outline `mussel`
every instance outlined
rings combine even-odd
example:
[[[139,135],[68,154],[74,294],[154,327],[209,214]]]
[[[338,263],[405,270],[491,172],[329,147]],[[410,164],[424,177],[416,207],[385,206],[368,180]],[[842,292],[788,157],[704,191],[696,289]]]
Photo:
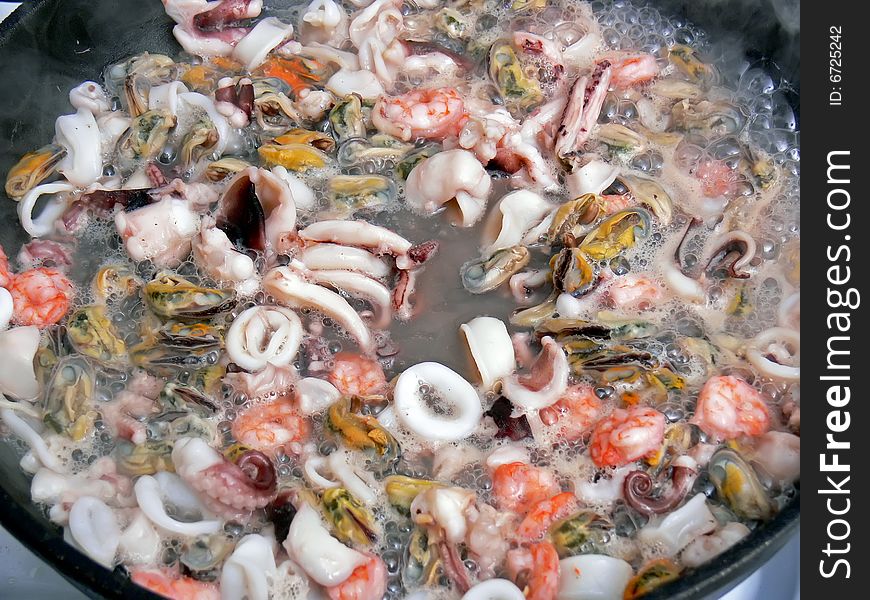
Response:
[[[234,548],[232,540],[222,533],[200,536],[186,542],[179,558],[183,570],[199,581],[216,581],[221,574],[221,567]]]
[[[545,99],[539,83],[525,74],[521,63],[510,42],[505,40],[501,40],[494,43],[490,49],[488,67],[490,77],[506,105],[514,110],[526,112],[539,104]]]
[[[435,27],[447,35],[450,39],[461,39],[467,37],[471,31],[471,24],[468,19],[455,9],[449,8],[442,8],[435,16]]]
[[[165,145],[171,129],[175,127],[177,119],[170,111],[163,109],[154,109],[146,112],[134,118],[130,127],[120,138],[118,142],[118,151],[121,156],[129,161],[142,160],[150,160],[156,157]]]
[[[441,559],[437,549],[430,539],[428,532],[423,527],[416,527],[411,534],[406,553],[402,575],[403,581],[407,587],[426,586],[437,584],[441,571]]]
[[[268,165],[272,166],[279,165],[294,171],[304,171],[310,168],[317,168],[324,167],[330,159],[325,153],[313,146],[306,143],[291,142],[284,144],[278,143],[277,139],[262,145],[257,149],[261,159]]]
[[[731,448],[725,447],[718,450],[711,458],[708,464],[708,470],[710,479],[714,484],[719,495],[736,515],[741,518],[753,520],[766,520],[773,516],[775,508],[752,466],[742,458],[738,452]]]
[[[391,161],[396,162],[402,159],[416,147],[412,144],[407,143],[386,134],[373,135],[370,139],[360,138],[351,138],[342,143],[337,154],[339,165],[343,167],[350,167],[371,161]]]
[[[657,181],[643,177],[632,175],[621,176],[620,179],[639,202],[650,209],[662,225],[666,225],[670,224],[673,214],[673,202],[670,196]]]
[[[361,210],[369,210],[376,209],[386,206],[396,198],[397,194],[396,186],[389,178],[378,175],[339,175],[331,178],[327,185],[329,199],[336,216],[349,216]]]
[[[149,438],[154,440],[173,441],[183,438],[194,437],[209,441],[215,439],[217,432],[217,428],[213,421],[193,413],[169,411],[159,414],[149,420],[147,429]]]
[[[399,458],[400,452],[398,444],[391,434],[373,416],[356,414],[354,410],[356,404],[351,396],[344,396],[328,408],[326,424],[329,430],[334,434],[349,448],[366,452],[372,455],[378,461],[382,463],[389,463]]]
[[[707,137],[719,137],[727,135],[739,135],[746,123],[746,116],[739,107],[724,101],[715,101],[703,100],[699,101],[683,100],[674,105],[671,112],[672,125],[675,129],[688,133],[695,133]]]
[[[583,510],[552,525],[549,531],[549,536],[561,559],[580,554],[603,553],[603,547],[610,539],[613,523],[595,512],[590,510]]]
[[[554,287],[561,292],[569,294],[575,297],[580,297],[590,292],[596,285],[598,280],[594,268],[589,262],[584,252],[577,248],[563,248],[558,254],[554,255],[550,262]]]
[[[374,515],[344,488],[331,488],[324,491],[322,498],[323,512],[332,526],[333,531],[338,538],[346,543],[362,546],[372,545],[376,538]]]
[[[55,368],[47,389],[43,421],[53,430],[58,433],[65,433],[75,441],[80,441],[91,429],[97,415],[94,403],[95,380],[92,368],[84,358],[75,355],[62,358]]]
[[[8,171],[5,187],[6,194],[12,199],[17,200],[24,196],[29,191],[54,174],[59,164],[66,156],[67,152],[62,146],[50,144],[34,151],[24,154],[14,166]]]
[[[409,516],[411,504],[419,493],[434,486],[442,486],[438,482],[398,475],[395,475],[385,478],[385,490],[390,504],[398,511],[404,515]]]
[[[554,291],[549,297],[539,304],[528,308],[518,310],[511,315],[510,320],[511,324],[518,327],[533,327],[538,323],[546,319],[552,318],[556,313],[556,300],[559,294]]]
[[[671,63],[675,65],[678,70],[687,76],[693,82],[705,86],[709,86],[718,82],[718,72],[713,65],[704,62],[699,59],[697,55],[697,50],[691,47],[683,45],[673,45],[668,50],[668,58]]]
[[[201,159],[206,156],[219,140],[219,135],[217,129],[211,119],[205,116],[197,121],[186,134],[182,142],[180,157],[183,165],[188,168]]]
[[[530,262],[530,251],[524,246],[519,245],[498,250],[487,258],[473,260],[463,264],[460,270],[461,280],[465,289],[473,294],[479,294],[495,289],[505,282],[514,274],[521,270]]]
[[[416,148],[410,151],[397,163],[395,172],[398,177],[403,180],[407,179],[411,171],[420,163],[424,160],[438,153],[441,149],[440,145],[433,143],[427,143],[422,146]]]
[[[649,213],[643,208],[632,208],[618,212],[607,218],[586,235],[579,247],[586,255],[595,260],[608,260],[618,255],[635,244],[637,238],[648,234],[651,227],[651,221]]]
[[[356,138],[366,138],[366,132],[365,120],[362,111],[362,98],[357,94],[351,94],[340,101],[331,109],[328,119],[332,126],[333,131],[340,142]]]
[[[76,310],[69,317],[67,323],[67,334],[72,345],[80,353],[104,363],[115,363],[125,360],[127,355],[126,345],[119,335],[107,314],[105,305],[89,305]]]
[[[597,139],[607,145],[615,152],[631,154],[643,150],[647,145],[648,141],[643,135],[623,125],[616,123],[608,123],[600,126],[597,136]]]
[[[95,299],[104,302],[111,300],[120,300],[136,292],[144,284],[138,276],[129,266],[121,264],[103,266],[95,275],[91,286]]]
[[[125,475],[132,476],[148,475],[162,471],[174,472],[174,465],[171,458],[173,442],[164,440],[148,440],[138,445],[126,444],[119,445],[116,461],[120,471]]]
[[[591,227],[603,213],[602,203],[600,197],[590,193],[564,203],[556,210],[548,232],[548,239],[551,244],[560,243],[567,246],[573,246]]]
[[[681,570],[674,562],[668,559],[657,559],[649,562],[641,567],[635,576],[629,581],[624,593],[624,600],[636,600],[648,594],[663,585],[678,578]]]
[[[181,413],[195,413],[201,416],[210,416],[216,413],[219,406],[206,394],[194,387],[170,381],[162,389],[158,398],[158,403],[162,411],[168,412],[173,411]]]
[[[225,157],[216,161],[210,162],[206,168],[205,174],[208,179],[213,182],[218,182],[230,177],[243,170],[251,166],[251,164],[241,159],[230,157]]]
[[[594,322],[571,318],[547,318],[534,325],[537,337],[552,336],[561,341],[571,336],[579,336],[596,339],[607,340],[631,340],[650,337],[658,331],[658,327],[651,322],[636,320],[614,321],[607,322],[599,321]]]
[[[160,317],[167,319],[198,319],[223,313],[231,309],[235,300],[235,292],[230,289],[218,289],[199,286],[172,272],[162,272],[144,286],[144,299],[151,310]]]

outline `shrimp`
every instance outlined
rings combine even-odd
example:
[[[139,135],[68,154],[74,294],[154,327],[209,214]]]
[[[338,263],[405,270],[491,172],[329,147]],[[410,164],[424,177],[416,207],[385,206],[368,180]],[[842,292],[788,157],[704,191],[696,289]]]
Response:
[[[500,509],[525,514],[539,502],[552,497],[561,491],[554,475],[549,471],[521,462],[512,462],[498,466],[494,471],[492,477],[492,493],[497,504]]]
[[[559,556],[553,544],[546,542],[532,543],[526,548],[517,548],[509,551],[507,557],[507,567],[509,576],[524,593],[528,600],[556,600],[559,582]]]
[[[664,436],[665,416],[657,410],[642,406],[634,406],[628,409],[617,409],[596,424],[589,446],[591,458],[597,467],[613,466],[617,467],[655,453],[661,446]]]
[[[382,368],[377,361],[355,353],[341,352],[334,357],[334,366],[328,374],[328,379],[343,395],[366,396],[376,395],[384,391],[387,385],[386,377]]]
[[[13,277],[9,290],[13,299],[14,309],[14,321],[20,325],[34,325],[40,328],[45,328],[60,321],[69,309],[70,303],[73,296],[73,286],[69,279],[56,269],[41,267],[26,271]]]
[[[397,97],[382,96],[376,102],[372,111],[372,122],[378,130],[406,141],[418,138],[442,140],[451,134],[457,135],[467,115],[464,102],[458,91],[452,88],[438,88],[435,89],[414,90]]]
[[[732,376],[714,376],[707,381],[699,393],[695,415],[690,422],[697,425],[708,435],[718,440],[726,440],[744,436],[758,436],[768,431],[770,427],[770,414],[762,394],[742,379]]]
[[[205,583],[192,578],[183,576],[173,577],[170,573],[160,570],[137,570],[132,572],[132,579],[134,583],[158,595],[175,600],[220,600],[220,594],[217,587],[213,584]]]
[[[637,204],[636,200],[629,194],[611,194],[601,196],[602,203],[601,204],[605,214],[609,215],[629,208]]]
[[[8,258],[2,246],[0,246],[0,287],[6,288],[10,287],[13,278],[13,274],[9,270]]]
[[[587,384],[578,384],[568,388],[563,396],[555,404],[540,410],[539,415],[543,423],[549,427],[559,423],[557,431],[558,438],[570,441],[577,440],[594,424],[601,412],[602,406],[592,387]]]
[[[286,447],[293,443],[301,442],[308,435],[308,425],[304,417],[299,415],[291,403],[285,399],[280,399],[269,403],[254,405],[239,415],[233,423],[232,432],[237,441],[250,448],[268,453],[282,447]]]
[[[540,540],[554,523],[569,516],[578,510],[579,504],[574,494],[570,492],[563,492],[547,500],[542,501],[533,507],[520,524],[517,533],[518,538],[522,540],[535,541]]]
[[[723,196],[733,189],[733,186],[736,181],[736,175],[723,161],[715,160],[704,160],[698,166],[695,171],[694,175],[701,183],[702,191],[704,196],[712,198]]]
[[[647,81],[657,76],[659,72],[659,67],[655,57],[649,54],[642,54],[638,55],[631,55],[616,59],[609,59],[613,69],[611,84],[616,88],[623,88]]]
[[[614,279],[607,289],[607,296],[612,306],[627,309],[633,309],[647,310],[663,298],[663,291],[660,285],[647,276],[640,274],[631,273]]]
[[[370,555],[368,561],[355,569],[345,581],[335,586],[324,588],[327,594],[331,600],[381,600],[386,590],[387,574],[385,564],[378,556]]]

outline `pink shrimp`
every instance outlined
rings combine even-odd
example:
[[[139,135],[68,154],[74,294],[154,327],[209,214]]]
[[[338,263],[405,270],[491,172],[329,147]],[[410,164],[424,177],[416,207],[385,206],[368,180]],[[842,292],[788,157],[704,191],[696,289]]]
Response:
[[[560,489],[555,477],[551,472],[522,462],[513,462],[500,465],[494,471],[492,477],[492,493],[498,507],[503,510],[508,510],[522,514],[527,513],[534,505],[559,493]]]
[[[9,290],[13,299],[14,311],[14,321],[20,325],[34,325],[40,328],[44,328],[60,321],[67,312],[74,292],[71,281],[56,269],[42,267],[26,271],[13,277]]]
[[[548,426],[558,425],[557,434],[560,439],[572,441],[580,438],[597,421],[602,409],[602,405],[591,386],[587,384],[578,384],[568,388],[563,396],[555,404],[540,410],[539,415],[543,423]]]
[[[528,600],[556,600],[559,583],[559,556],[554,546],[548,542],[531,543],[527,548],[520,547],[509,551],[507,557],[507,567],[509,576],[523,592]]]
[[[569,516],[578,510],[579,504],[574,494],[570,492],[563,492],[549,499],[537,503],[526,516],[520,524],[517,530],[518,539],[529,541],[535,541],[540,540],[554,523]]]
[[[328,374],[328,379],[343,395],[370,396],[383,392],[388,384],[383,369],[377,361],[355,353],[347,352],[340,352],[334,356],[334,366]]]
[[[376,102],[372,111],[372,122],[379,131],[392,135],[406,141],[418,138],[441,140],[452,134],[457,136],[467,113],[463,100],[458,91],[452,88],[414,90],[397,97],[381,96]]]
[[[386,591],[387,573],[384,562],[378,556],[370,555],[368,562],[356,568],[351,574],[347,580],[335,586],[325,588],[330,600],[380,600]]]
[[[129,440],[136,444],[144,443],[147,438],[147,426],[143,419],[158,411],[155,400],[151,398],[128,389],[120,392],[117,397],[101,406],[101,411],[104,419],[116,436],[120,438]]]
[[[282,447],[287,449],[291,444],[300,442],[306,438],[309,430],[308,425],[304,417],[298,414],[292,404],[286,399],[282,398],[272,402],[254,405],[238,415],[233,423],[232,432],[237,441],[252,449],[264,452],[268,454]]]
[[[707,381],[699,393],[695,414],[691,422],[698,425],[706,434],[718,440],[732,439],[742,436],[759,436],[770,429],[770,414],[762,394],[742,379],[732,376],[714,376]]]
[[[664,415],[655,409],[642,406],[634,406],[628,409],[617,409],[596,424],[589,446],[591,458],[598,467],[621,466],[655,453],[663,443],[665,420]]]
[[[10,286],[13,276],[9,270],[8,258],[2,246],[0,246],[0,287],[7,288]]]
[[[695,171],[694,175],[701,183],[703,194],[707,197],[715,198],[726,194],[731,191],[736,181],[736,174],[723,161],[715,160],[704,160],[698,166]]]
[[[653,306],[664,297],[663,291],[660,285],[645,275],[631,273],[614,279],[607,289],[607,298],[613,306],[625,309],[636,309],[645,310]]]
[[[158,595],[175,600],[220,600],[220,595],[218,588],[213,584],[205,583],[189,577],[181,576],[175,577],[165,570],[133,570],[132,579],[134,583]]]
[[[631,55],[615,59],[608,59],[613,68],[611,83],[614,88],[624,88],[647,81],[657,76],[659,72],[659,67],[655,57],[649,54],[641,54],[637,55]]]

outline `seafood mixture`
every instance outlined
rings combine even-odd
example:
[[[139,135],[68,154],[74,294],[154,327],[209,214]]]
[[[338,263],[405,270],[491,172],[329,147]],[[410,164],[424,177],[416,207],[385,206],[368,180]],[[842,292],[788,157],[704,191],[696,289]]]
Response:
[[[9,171],[5,189],[31,242],[0,252],[0,423],[32,478],[31,495],[74,547],[107,568],[123,567],[135,583],[168,598],[381,600],[407,597],[530,600],[638,599],[728,550],[772,518],[798,494],[800,439],[800,301],[798,141],[787,85],[769,62],[728,69],[724,51],[689,23],[625,1],[519,0],[320,0],[287,8],[264,7],[261,0],[162,0],[182,50],[174,57],[146,52],[117,63],[69,92],[70,113],[57,118],[54,138],[27,154]]]

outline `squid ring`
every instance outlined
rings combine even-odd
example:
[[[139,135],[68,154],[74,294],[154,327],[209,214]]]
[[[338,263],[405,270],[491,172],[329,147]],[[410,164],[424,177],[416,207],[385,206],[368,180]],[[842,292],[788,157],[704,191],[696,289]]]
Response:
[[[442,364],[433,362],[423,362],[408,368],[399,377],[394,388],[394,404],[400,422],[416,434],[428,440],[447,441],[454,441],[464,438],[474,430],[481,418],[483,413],[479,397],[473,386],[457,373]],[[435,397],[433,401],[425,399],[431,394]],[[424,394],[424,386],[430,388],[430,392]],[[428,405],[430,402],[435,405],[435,410]]]
[[[775,352],[774,347],[781,351],[790,353],[794,359],[799,362],[800,346],[800,333],[792,329],[781,327],[772,327],[758,334],[751,342],[746,351],[746,355],[749,362],[765,375],[775,379],[790,381],[800,380],[800,367],[782,363],[770,356]]]
[[[226,347],[230,359],[241,367],[249,371],[258,371],[263,369],[269,364],[276,366],[285,366],[291,363],[297,354],[302,338],[302,324],[295,312],[287,308],[278,306],[254,306],[244,311],[233,321],[226,338]]]

